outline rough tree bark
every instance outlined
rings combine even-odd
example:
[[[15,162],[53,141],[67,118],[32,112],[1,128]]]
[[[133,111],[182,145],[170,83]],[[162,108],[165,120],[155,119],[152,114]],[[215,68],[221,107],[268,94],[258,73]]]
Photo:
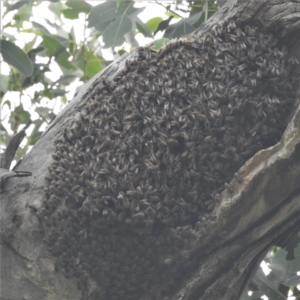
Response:
[[[215,220],[207,224],[207,234],[194,242],[188,256],[194,263],[194,269],[186,275],[180,284],[166,299],[238,299],[257,269],[260,262],[272,245],[283,245],[300,227],[300,110],[298,107],[281,141],[273,147],[257,152],[239,171],[239,176],[230,182],[230,188],[222,193],[220,202],[214,210]],[[51,155],[54,151],[54,141],[68,125],[76,113],[81,111],[89,98],[88,89],[104,74],[108,82],[116,78],[125,67],[125,61],[137,57],[137,49],[122,57],[84,85],[80,92],[50,124],[39,141],[18,166],[16,170],[30,171],[33,176],[21,178],[9,178],[1,195],[1,210],[0,214],[1,230],[1,299],[82,299],[82,294],[77,289],[76,279],[67,279],[59,272],[55,272],[55,260],[43,242],[44,235],[40,228],[40,223],[32,208],[39,210],[43,204],[45,180],[48,165],[53,161]],[[217,23],[221,23],[233,17],[239,25],[258,25],[268,31],[276,29],[276,35],[287,47],[289,52],[300,60],[300,0],[265,0],[257,1],[231,0],[197,31],[204,32],[210,29]],[[95,288],[91,280],[89,288],[89,294]],[[299,79],[299,68],[296,72]]]

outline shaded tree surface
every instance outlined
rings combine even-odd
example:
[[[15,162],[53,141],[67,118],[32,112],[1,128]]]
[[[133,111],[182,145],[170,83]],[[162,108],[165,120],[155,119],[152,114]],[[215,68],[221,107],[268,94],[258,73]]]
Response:
[[[283,245],[291,235],[299,231],[299,111],[297,107],[299,96],[299,29],[300,1],[230,1],[193,35],[171,43],[157,53],[149,47],[135,50],[123,56],[87,83],[75,98],[51,123],[39,141],[15,169],[33,172],[31,177],[9,179],[1,196],[1,275],[2,299],[238,299],[257,269],[260,262],[272,245]],[[146,141],[148,128],[155,132],[165,128],[165,136],[152,134]],[[159,124],[164,112],[169,110],[175,116]],[[201,59],[211,60],[214,64],[206,71]],[[175,194],[166,199],[166,190],[174,187]],[[218,146],[228,135],[231,141],[227,144]],[[142,139],[140,149],[135,139],[140,135]],[[135,108],[144,101],[145,111]],[[243,142],[233,142],[234,136],[240,136]],[[114,158],[121,167],[113,169]],[[122,160],[119,156],[124,152],[129,154]],[[95,159],[93,149],[100,147]],[[185,89],[179,86],[187,78]],[[104,153],[113,152],[106,160]],[[127,77],[136,77],[133,84]],[[229,94],[236,89],[240,94]],[[237,56],[242,60],[235,63]]]

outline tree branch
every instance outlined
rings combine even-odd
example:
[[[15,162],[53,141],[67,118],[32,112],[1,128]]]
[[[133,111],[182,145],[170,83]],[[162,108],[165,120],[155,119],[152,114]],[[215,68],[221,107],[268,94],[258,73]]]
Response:
[[[300,136],[300,110],[296,109],[299,102],[299,89],[295,94],[295,104],[294,115],[281,141],[274,146],[258,152],[241,167],[236,176],[227,186],[214,210],[205,215],[190,249],[182,250],[181,258],[186,264],[183,275],[172,291],[166,295],[164,299],[237,299],[248,282],[262,257],[275,242],[282,241],[287,230],[298,228],[300,216],[299,185],[298,179],[300,174],[299,152]],[[67,279],[59,273],[55,273],[55,260],[42,240],[44,235],[48,236],[50,230],[45,224],[50,220],[40,219],[36,213],[43,210],[45,197],[42,191],[46,184],[44,177],[47,173],[47,168],[53,160],[51,154],[55,152],[54,140],[63,134],[65,128],[69,128],[76,114],[83,111],[86,105],[90,101],[95,89],[101,90],[103,86],[120,76],[127,65],[126,61],[136,60],[141,50],[136,49],[115,62],[83,86],[78,95],[51,123],[40,140],[17,168],[30,169],[34,175],[30,178],[19,178],[18,182],[8,182],[3,198],[0,215],[1,253],[5,268],[12,269],[4,275],[1,270],[2,282],[1,296],[5,298],[20,299],[46,299],[50,293],[60,299],[80,299],[82,295],[77,292],[77,282],[73,279]],[[275,32],[281,42],[286,44],[289,53],[297,53],[296,59],[300,60],[299,56],[300,40],[300,1],[281,1],[277,0],[251,1],[238,0],[229,2],[196,32],[203,33],[234,19],[237,25],[243,27],[259,23],[261,32]],[[88,282],[88,298],[92,300],[92,294],[102,288],[91,278]],[[179,41],[166,47],[165,53],[181,46]],[[140,299],[151,299],[146,292]],[[299,74],[299,67],[295,67],[293,74]],[[26,270],[20,275],[19,269]],[[12,292],[11,281],[15,284]],[[17,271],[19,280],[15,280]],[[107,228],[106,235],[111,234]],[[189,35],[186,40],[194,37]],[[102,75],[106,78],[101,81]]]

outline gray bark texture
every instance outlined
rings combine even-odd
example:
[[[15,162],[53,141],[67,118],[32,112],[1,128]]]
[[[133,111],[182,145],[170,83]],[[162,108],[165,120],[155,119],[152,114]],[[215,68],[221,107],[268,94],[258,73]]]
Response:
[[[160,299],[189,300],[238,299],[255,273],[262,259],[273,245],[282,245],[300,229],[300,108],[295,106],[293,114],[280,142],[273,146],[258,152],[243,165],[221,195],[218,203],[208,215],[204,231],[196,237],[185,252],[185,259],[193,264],[172,290],[164,295]],[[55,151],[54,140],[63,133],[77,114],[81,112],[90,99],[90,91],[103,84],[98,78],[106,75],[106,82],[110,82],[119,76],[126,66],[126,60],[130,61],[137,57],[139,49],[135,49],[112,64],[84,85],[77,96],[64,108],[50,124],[41,138],[14,171],[21,170],[31,172],[33,176],[8,178],[1,196],[0,227],[1,239],[1,281],[0,300],[93,299],[93,292],[99,288],[99,283],[92,279],[88,279],[87,292],[77,290],[77,278],[67,278],[60,272],[55,271],[55,258],[51,253],[43,240],[48,229],[42,226],[35,212],[42,210],[45,197],[43,189],[47,184],[44,179],[48,172],[47,167],[53,160],[52,155]],[[300,62],[300,0],[234,0],[227,3],[207,22],[201,26],[197,33],[203,33],[233,18],[238,27],[257,26],[268,32],[275,32],[276,36],[287,48],[289,55],[296,57]],[[299,65],[293,71],[297,81],[294,102],[299,104],[300,70]],[[147,294],[140,295],[137,299],[159,299]]]

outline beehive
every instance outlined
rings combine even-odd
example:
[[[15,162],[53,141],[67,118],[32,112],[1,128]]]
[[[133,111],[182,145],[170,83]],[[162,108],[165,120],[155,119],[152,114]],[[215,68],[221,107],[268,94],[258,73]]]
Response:
[[[140,299],[144,293],[151,299],[160,299],[173,288],[185,268],[189,267],[187,252],[195,238],[205,231],[205,222],[219,200],[219,195],[240,167],[259,150],[270,146],[279,141],[286,126],[294,101],[290,71],[295,59],[289,59],[286,48],[280,45],[274,36],[260,32],[257,27],[236,28],[234,21],[222,25],[216,24],[211,31],[201,34],[194,34],[171,43],[158,52],[146,47],[140,49],[137,59],[126,62],[126,69],[112,83],[102,77],[90,93],[90,101],[70,126],[56,142],[56,151],[53,155],[54,162],[50,165],[46,192],[45,208],[41,214],[45,223],[50,227],[46,240],[52,252],[57,258],[57,266],[66,276],[79,278],[79,288],[85,289],[88,275],[99,284],[96,299]]]

